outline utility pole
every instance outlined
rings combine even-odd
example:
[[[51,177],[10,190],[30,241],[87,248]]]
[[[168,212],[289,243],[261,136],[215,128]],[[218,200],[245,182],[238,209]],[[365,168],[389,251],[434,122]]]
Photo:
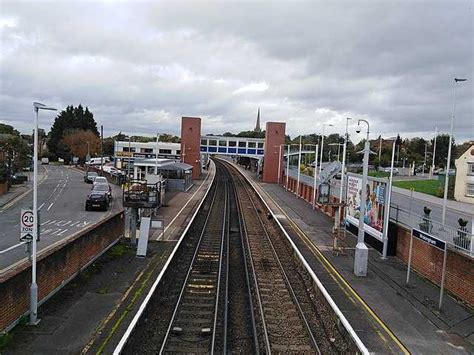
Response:
[[[432,165],[430,171],[430,179],[432,179],[434,173],[435,165],[436,148],[437,138],[438,133],[437,132],[437,127],[435,127],[435,134],[434,139],[433,150]]]
[[[103,175],[103,125],[101,125],[101,175]]]

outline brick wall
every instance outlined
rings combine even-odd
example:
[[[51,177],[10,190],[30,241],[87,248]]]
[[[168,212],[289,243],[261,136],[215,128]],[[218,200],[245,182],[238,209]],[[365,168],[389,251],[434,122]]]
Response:
[[[200,150],[201,128],[201,119],[198,117],[182,117],[181,132],[181,155],[183,162],[192,165],[193,167],[192,175],[193,179],[199,179],[201,175],[201,155]]]
[[[270,183],[277,183],[283,167],[283,148],[280,147],[285,141],[285,132],[286,124],[281,122],[267,122],[266,124],[265,147],[264,152],[263,181]]]
[[[77,234],[65,239],[62,243],[50,247],[38,253],[37,269],[38,299],[40,303],[46,299],[59,287],[64,285],[122,235],[124,228],[123,211],[108,218],[97,226],[91,227]],[[26,261],[3,273],[0,277],[0,332],[7,329],[29,310],[29,292],[31,281],[31,267],[30,262]]]
[[[474,263],[470,258],[454,251],[448,250],[446,270],[445,288],[458,297],[473,306],[474,304]],[[412,266],[417,272],[436,284],[440,286],[443,260],[443,251],[442,251],[416,239],[413,239]],[[397,257],[407,263],[408,259],[411,231],[399,226],[397,227]]]

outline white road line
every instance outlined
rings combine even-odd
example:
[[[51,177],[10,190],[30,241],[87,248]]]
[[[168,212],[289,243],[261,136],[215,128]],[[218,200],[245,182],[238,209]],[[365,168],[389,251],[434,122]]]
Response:
[[[53,205],[54,203],[55,202],[51,203],[47,209],[47,211],[49,211]]]
[[[39,210],[41,210],[41,209],[45,204],[46,203],[42,203],[39,207]]]
[[[26,243],[27,242],[21,242],[8,248],[4,250],[0,251],[0,254],[6,253],[7,252],[18,247],[19,246],[20,246]]]
[[[67,227],[66,229],[65,229],[58,233],[55,234],[59,236],[60,236],[68,231]]]
[[[70,227],[72,227],[81,222],[79,221],[75,221],[77,222],[73,222],[71,225],[70,223]]]
[[[67,221],[62,221],[58,223],[57,222],[57,226],[58,226],[62,227],[67,225],[71,223],[72,222],[70,219],[69,221],[65,222]],[[61,223],[64,222],[66,223]]]
[[[51,220],[46,220],[48,221],[44,221],[42,224],[41,222],[41,226],[43,226],[49,223]]]

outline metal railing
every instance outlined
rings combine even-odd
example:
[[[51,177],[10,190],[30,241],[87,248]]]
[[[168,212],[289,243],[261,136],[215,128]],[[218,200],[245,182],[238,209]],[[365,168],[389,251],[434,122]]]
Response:
[[[395,205],[391,205],[390,212],[390,219],[394,222],[405,226],[410,229],[414,228],[418,229],[446,242],[449,248],[474,258],[474,235],[465,228],[455,228],[441,223],[428,217],[419,215]]]

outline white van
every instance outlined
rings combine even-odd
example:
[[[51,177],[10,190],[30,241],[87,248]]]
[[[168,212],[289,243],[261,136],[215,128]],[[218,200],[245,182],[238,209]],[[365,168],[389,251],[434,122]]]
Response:
[[[101,163],[101,158],[99,157],[97,158],[92,158],[88,161],[85,163],[88,165],[100,165]],[[107,157],[103,157],[102,163],[104,164],[110,161],[111,160]]]

